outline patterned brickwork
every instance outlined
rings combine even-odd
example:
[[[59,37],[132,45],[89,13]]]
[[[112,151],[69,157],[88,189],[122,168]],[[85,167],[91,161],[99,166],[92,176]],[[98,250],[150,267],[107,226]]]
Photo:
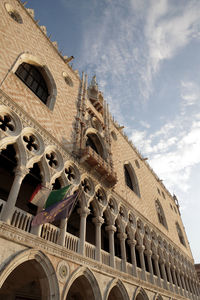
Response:
[[[6,93],[43,126],[46,130],[50,131],[53,136],[56,136],[59,142],[65,141],[70,144],[72,126],[76,112],[76,104],[80,81],[79,79],[64,62],[59,55],[52,44],[48,41],[46,37],[31,18],[27,16],[27,12],[15,1],[9,1],[12,5],[20,14],[23,20],[23,24],[19,24],[12,19],[8,14],[4,6],[3,0],[0,4],[3,13],[0,22],[1,33],[0,40],[1,47],[0,52],[1,66],[0,81],[4,80],[4,81],[1,87]],[[19,55],[25,52],[29,53],[38,58],[47,66],[55,81],[57,89],[56,103],[53,111],[50,111],[21,81],[13,72],[9,72]],[[64,72],[69,75],[73,81],[73,87],[68,86],[64,80],[62,73]]]
[[[122,134],[113,126],[110,130],[114,130],[117,136],[117,141],[112,140],[112,150],[114,165],[114,169],[117,171],[118,181],[114,190],[129,203],[147,219],[151,222],[162,232],[166,235],[173,241],[186,253],[191,256],[190,245],[187,243],[187,248],[181,244],[177,233],[176,226],[176,222],[179,223],[184,233],[184,237],[186,241],[187,239],[182,222],[181,218],[177,210],[177,213],[171,209],[170,202],[174,207],[176,206],[172,197],[169,196],[163,189],[163,187],[153,175],[150,171],[145,162],[141,160],[141,159],[126,140]],[[130,162],[133,167],[136,174],[138,180],[141,197],[139,197],[126,185],[124,177],[124,171],[123,167],[126,162]],[[160,225],[157,214],[155,207],[155,199],[159,199],[164,211],[167,222],[168,228],[167,230],[161,223]],[[136,159],[139,163],[139,169],[136,164]],[[162,192],[163,192],[166,199],[163,198]],[[158,193],[158,188],[161,193]]]

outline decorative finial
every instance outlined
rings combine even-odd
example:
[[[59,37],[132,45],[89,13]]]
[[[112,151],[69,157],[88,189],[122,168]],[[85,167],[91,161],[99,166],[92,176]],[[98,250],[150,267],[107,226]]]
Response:
[[[98,90],[98,85],[96,81],[96,75],[94,75],[92,79],[90,84],[90,88],[92,88],[96,90],[97,92]]]

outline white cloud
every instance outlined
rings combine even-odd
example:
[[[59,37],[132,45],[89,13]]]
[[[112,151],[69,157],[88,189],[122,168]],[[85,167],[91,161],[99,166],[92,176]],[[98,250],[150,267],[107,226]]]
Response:
[[[150,124],[145,121],[142,120],[138,122],[145,128],[149,129],[150,128]]]
[[[185,107],[194,105],[200,97],[200,92],[199,88],[197,84],[191,81],[185,82],[187,81],[182,81],[181,84],[181,97],[183,100],[183,108]]]
[[[199,23],[200,3],[197,2],[189,3],[185,5],[174,7],[169,5],[169,2],[165,0],[161,0],[159,1],[151,1],[151,6],[148,12],[146,25],[144,31],[148,47],[147,63],[146,67],[146,71],[144,74],[143,79],[146,85],[146,96],[149,96],[149,94],[152,90],[152,80],[154,75],[159,71],[161,62],[164,60],[169,59],[176,55],[180,49],[187,45],[195,35],[199,29]]]
[[[133,130],[131,137],[130,137],[133,142],[145,156],[149,157],[150,164],[158,175],[164,182],[168,188],[179,190],[185,193],[190,187],[190,175],[192,168],[199,164],[200,164],[200,115],[193,113],[188,119],[188,116],[177,115],[175,119],[163,125],[161,129],[150,134],[146,131]]]

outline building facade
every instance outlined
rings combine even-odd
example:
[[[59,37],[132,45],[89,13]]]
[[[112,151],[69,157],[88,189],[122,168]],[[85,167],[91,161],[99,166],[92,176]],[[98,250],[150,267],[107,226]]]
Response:
[[[95,76],[89,84],[85,74],[80,75],[69,66],[70,58],[63,57],[57,48],[57,44],[47,37],[45,26],[39,26],[34,19],[34,11],[26,8],[19,0],[2,0],[0,6],[0,132],[0,299],[16,299],[117,300],[200,299],[200,288],[190,248],[181,218],[177,199],[166,188],[142,156],[124,134],[122,128],[112,118],[103,95],[99,89]],[[70,193],[82,190],[72,213],[67,219],[32,227],[32,218],[42,209],[28,202],[38,183],[54,191],[71,183]]]

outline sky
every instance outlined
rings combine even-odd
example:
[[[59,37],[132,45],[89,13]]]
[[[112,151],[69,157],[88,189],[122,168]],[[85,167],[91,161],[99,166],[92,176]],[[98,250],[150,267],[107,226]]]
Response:
[[[195,262],[200,264],[200,241],[197,232],[200,227],[200,203],[199,199],[200,191],[200,54],[200,0],[194,0],[56,0],[29,0],[25,7],[35,9],[35,19],[39,21],[39,25],[45,25],[52,41],[57,41],[59,50],[64,55],[76,57],[72,63],[73,69],[78,69],[80,76],[83,70],[88,74],[89,79],[96,75],[99,88],[103,93],[105,100],[109,103],[110,111],[119,124],[125,126],[124,131],[142,154],[148,158],[148,162],[170,192],[177,196],[181,209],[181,214]]]

